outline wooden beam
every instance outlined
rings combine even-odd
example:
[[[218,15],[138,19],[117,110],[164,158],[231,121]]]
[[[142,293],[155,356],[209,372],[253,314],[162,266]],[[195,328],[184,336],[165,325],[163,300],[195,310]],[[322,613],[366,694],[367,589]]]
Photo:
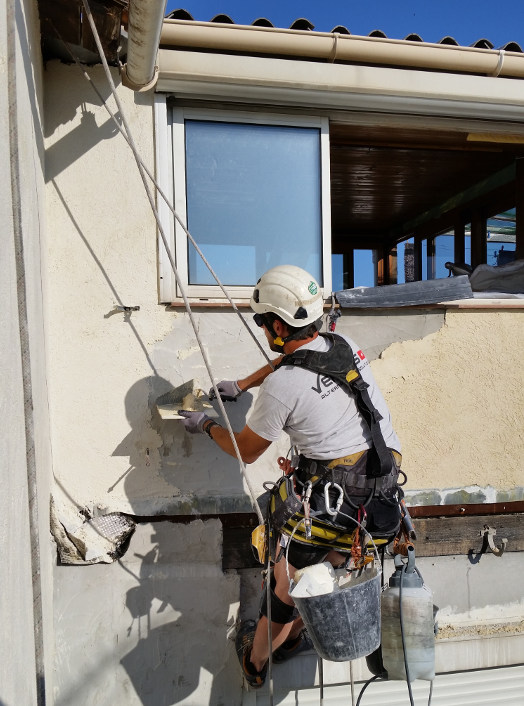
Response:
[[[422,280],[422,238],[417,238],[414,242],[414,263],[415,281],[419,281]]]
[[[458,208],[464,208],[470,203],[483,198],[499,188],[510,184],[515,180],[516,172],[515,162],[490,177],[483,180],[471,187],[455,195],[443,203],[434,207],[405,223],[399,229],[393,229],[389,234],[390,237],[400,240],[405,236],[409,236],[415,231],[427,224],[440,219]]]
[[[454,228],[454,259],[455,263],[461,263],[465,262],[465,224],[463,218],[457,218]]]
[[[471,223],[471,264],[473,268],[481,264],[485,264],[487,259],[487,221],[480,209],[475,209],[472,214]]]

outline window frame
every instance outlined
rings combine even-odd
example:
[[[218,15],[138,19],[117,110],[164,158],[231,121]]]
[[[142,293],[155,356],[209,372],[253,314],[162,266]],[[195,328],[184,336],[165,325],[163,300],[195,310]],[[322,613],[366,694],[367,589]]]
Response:
[[[321,289],[331,294],[332,273],[331,268],[331,219],[330,186],[329,118],[316,115],[299,116],[275,113],[174,106],[168,106],[167,94],[155,94],[155,147],[158,182],[165,195],[173,197],[173,205],[182,223],[187,224],[185,144],[185,120],[194,120],[297,127],[310,127],[319,129],[320,165],[321,250],[323,283]],[[158,201],[158,211],[162,227],[174,258],[180,280],[188,299],[220,303],[226,299],[224,294],[218,285],[189,285],[188,260],[188,239],[183,229],[159,195]],[[161,303],[182,301],[182,292],[173,272],[163,241],[159,235],[158,246],[159,297]],[[250,299],[253,286],[239,286],[222,283],[232,299],[241,302]]]

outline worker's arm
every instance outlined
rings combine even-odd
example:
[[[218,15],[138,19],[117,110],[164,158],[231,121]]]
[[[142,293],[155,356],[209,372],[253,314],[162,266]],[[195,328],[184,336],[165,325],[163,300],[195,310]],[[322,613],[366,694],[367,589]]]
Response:
[[[178,414],[184,418],[184,427],[190,434],[203,433],[207,433],[223,451],[236,458],[236,452],[228,430],[222,427],[216,422],[208,417],[205,413],[186,410],[178,410]],[[252,463],[270,446],[271,442],[258,435],[254,432],[246,425],[241,432],[234,433],[235,438],[241,458],[246,463]]]
[[[284,356],[280,356],[273,361],[273,367],[269,363],[245,378],[237,380],[237,384],[242,391],[244,391],[254,387],[260,386],[262,383],[280,362]]]
[[[243,461],[248,464],[252,463],[258,459],[261,455],[272,443],[254,432],[246,425],[241,431],[234,434],[240,455]],[[209,424],[209,435],[212,439],[223,451],[236,458],[236,453],[228,430],[217,424],[210,424],[208,421],[204,426],[204,431]]]
[[[283,356],[280,356],[274,360],[272,365],[268,364],[264,366],[245,378],[237,380],[223,380],[215,384],[223,401],[235,401],[245,391],[254,387],[260,386],[270,373],[272,373],[277,364],[282,360]],[[216,398],[214,388],[210,388],[208,395],[211,401]]]

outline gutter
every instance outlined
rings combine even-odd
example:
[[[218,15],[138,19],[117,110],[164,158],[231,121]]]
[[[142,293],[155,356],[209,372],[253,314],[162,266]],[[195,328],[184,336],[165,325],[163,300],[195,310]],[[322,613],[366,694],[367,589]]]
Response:
[[[158,76],[157,56],[166,4],[166,0],[130,0],[129,7],[127,63],[122,67],[122,81],[124,85],[132,90],[140,92],[149,90],[155,86]]]
[[[328,33],[249,26],[199,22],[183,20],[164,20],[161,30],[160,46],[165,49],[172,48],[272,56],[332,62],[345,62],[393,67],[405,67],[437,71],[479,74],[497,77],[524,78],[524,54],[501,50],[494,50],[373,37],[364,37],[334,33]]]

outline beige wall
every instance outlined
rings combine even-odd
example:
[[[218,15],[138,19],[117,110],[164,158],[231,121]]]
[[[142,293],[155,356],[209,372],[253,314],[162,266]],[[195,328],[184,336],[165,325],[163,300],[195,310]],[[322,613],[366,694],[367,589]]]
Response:
[[[192,378],[206,390],[211,386],[188,318],[183,310],[170,310],[158,304],[155,224],[130,150],[78,69],[51,61],[46,70],[46,130],[49,237],[50,389],[55,474],[59,486],[77,505],[145,514],[207,512],[248,510],[250,506],[236,460],[219,453],[206,437],[188,437],[177,422],[162,423],[153,412],[154,399],[171,387]],[[522,313],[495,311],[411,311],[372,318],[345,312],[338,329],[354,335],[364,349],[385,352],[372,365],[391,407],[402,442],[410,490],[457,488],[476,484],[506,490],[524,483],[519,477],[518,458],[524,443],[519,435],[524,403],[519,381],[522,377]],[[235,314],[199,311],[194,315],[217,379],[240,377],[265,362]],[[136,144],[152,171],[154,167],[152,93],[142,95],[119,89]],[[287,450],[285,439],[249,469],[257,489],[276,472],[276,457]],[[246,394],[237,405],[228,405],[234,429],[242,426],[252,398]],[[89,70],[98,88],[108,95],[102,68]],[[114,309],[116,305],[141,306],[128,317]]]
[[[404,466],[409,478],[408,489],[442,489],[476,485],[502,491],[524,486],[524,473],[522,462],[524,455],[524,392],[522,383],[524,371],[524,308],[520,310],[447,310],[443,328],[421,340],[393,344],[374,365],[375,374],[389,402],[398,432],[403,444]]]

